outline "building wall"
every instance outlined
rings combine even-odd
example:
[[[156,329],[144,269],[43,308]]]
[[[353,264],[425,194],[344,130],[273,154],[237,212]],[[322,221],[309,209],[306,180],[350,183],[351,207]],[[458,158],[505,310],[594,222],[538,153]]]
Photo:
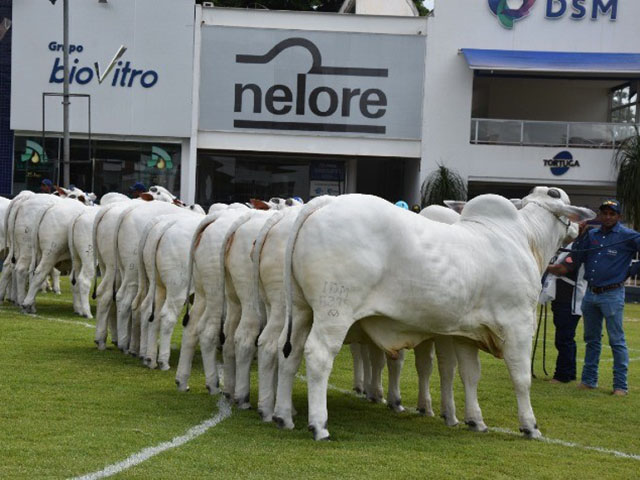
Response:
[[[13,134],[10,128],[10,104],[11,82],[11,30],[9,30],[0,42],[0,195],[11,195],[13,151]],[[12,0],[0,0],[0,22],[5,18],[12,19]]]
[[[639,52],[640,31],[637,27],[637,20],[640,16],[640,2],[633,0],[618,0],[617,20],[613,21],[606,18],[574,20],[570,18],[571,9],[561,18],[554,20],[545,18],[546,0],[537,0],[528,17],[516,22],[511,30],[502,26],[490,10],[488,1],[447,0],[437,2],[433,17],[429,18],[428,30],[421,175],[423,179],[439,162],[455,169],[468,179],[485,179],[506,182],[530,181],[553,184],[613,185],[614,172],[611,166],[612,150],[574,149],[574,157],[580,159],[581,167],[572,169],[562,177],[553,177],[548,168],[542,167],[542,159],[551,158],[559,149],[547,148],[470,145],[469,138],[472,98],[473,75],[459,49],[464,48],[596,52]],[[593,105],[587,113],[578,106],[576,112],[594,118],[601,115],[603,105]],[[529,99],[528,107],[533,115],[539,115],[535,110],[535,99]],[[584,2],[590,15],[592,1]],[[576,101],[565,99],[575,109]]]

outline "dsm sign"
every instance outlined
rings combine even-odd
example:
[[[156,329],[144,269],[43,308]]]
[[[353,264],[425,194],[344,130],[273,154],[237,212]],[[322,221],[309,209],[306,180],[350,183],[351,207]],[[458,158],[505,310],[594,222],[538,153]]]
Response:
[[[223,27],[204,27],[202,34],[200,113],[200,129],[212,131],[268,131],[410,139],[420,139],[425,50],[424,36],[385,35],[327,32],[311,32]]]

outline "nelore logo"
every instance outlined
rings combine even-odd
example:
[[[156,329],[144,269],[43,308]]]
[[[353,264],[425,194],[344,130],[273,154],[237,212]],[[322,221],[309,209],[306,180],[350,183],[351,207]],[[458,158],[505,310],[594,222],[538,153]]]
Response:
[[[388,78],[388,69],[323,65],[321,52],[313,42],[304,38],[289,38],[280,42],[263,55],[236,54],[236,63],[262,65],[268,64],[284,50],[293,47],[303,47],[311,54],[312,64],[308,72],[296,74],[295,85],[275,84],[264,90],[255,83],[234,83],[234,112],[238,114],[248,113],[259,114],[265,110],[272,115],[279,116],[291,114],[300,117],[311,114],[317,118],[319,122],[285,121],[273,120],[269,121],[244,119],[238,118],[234,119],[234,127],[239,128],[338,132],[386,134],[386,126],[382,124],[356,124],[348,122],[353,113],[358,114],[367,119],[382,119],[387,111],[387,96],[381,89],[361,87],[355,88],[332,88],[328,86],[318,86],[308,91],[307,80],[308,75]],[[338,116],[345,121],[340,122],[326,121],[330,117]],[[250,106],[247,110],[245,102]]]
[[[27,140],[24,153],[21,155],[20,160],[23,164],[29,162],[35,164],[44,163],[48,163],[48,158],[45,151],[40,144],[36,142],[31,140]]]
[[[152,153],[150,158],[147,162],[147,167],[154,167],[162,170],[165,169],[169,170],[173,168],[173,164],[171,156],[167,151],[160,147],[152,146]]]
[[[573,159],[572,154],[568,151],[561,151],[552,158],[554,159],[547,159],[543,160],[544,166],[547,167],[551,167],[550,170],[552,174],[556,176],[560,176],[566,173],[570,168],[575,167],[580,167],[579,161]]]
[[[528,15],[536,0],[522,0],[520,8],[509,8],[507,0],[489,0],[489,7],[493,13],[504,27],[509,29],[513,28],[514,22],[520,20]]]
[[[110,84],[113,87],[129,88],[138,85],[144,88],[150,88],[157,84],[159,78],[158,73],[154,70],[137,69],[133,67],[130,61],[119,61],[106,70],[103,78],[100,77],[98,62],[93,62],[88,65],[82,64],[80,58],[77,57],[70,61],[69,74],[69,84],[85,85],[95,81],[101,83],[103,82],[113,69],[113,75]],[[62,84],[64,80],[64,74],[63,59],[60,57],[56,57],[53,64],[49,79],[49,83],[56,84]],[[80,54],[84,52],[84,46],[80,44],[71,44],[69,47],[69,55],[76,54]],[[55,52],[62,52],[64,48],[63,44],[53,41],[48,44],[48,50]]]

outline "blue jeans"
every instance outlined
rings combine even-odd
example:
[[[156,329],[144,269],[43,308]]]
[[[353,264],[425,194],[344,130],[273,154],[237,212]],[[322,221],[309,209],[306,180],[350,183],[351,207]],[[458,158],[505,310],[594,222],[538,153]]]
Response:
[[[576,351],[575,332],[580,316],[572,314],[572,302],[553,301],[551,305],[553,313],[553,320],[555,327],[555,346],[558,352],[555,370],[553,378],[562,382],[569,382],[576,379]]]
[[[582,303],[582,309],[584,324],[584,340],[586,344],[585,360],[581,382],[595,388],[598,383],[598,367],[601,349],[602,327],[603,316],[606,322],[606,327],[613,356],[613,388],[627,391],[627,374],[629,359],[623,328],[623,316],[625,291],[623,287],[598,294],[587,291]]]

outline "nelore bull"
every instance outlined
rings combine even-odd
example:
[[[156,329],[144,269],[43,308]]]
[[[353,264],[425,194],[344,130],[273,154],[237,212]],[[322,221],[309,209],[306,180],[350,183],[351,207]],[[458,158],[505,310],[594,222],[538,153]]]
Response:
[[[593,218],[595,214],[589,209],[572,206],[566,193],[558,188],[536,187],[523,201],[521,211],[505,198],[494,195],[479,196],[467,203],[458,222],[451,225],[436,222],[397,207],[377,197],[356,194],[343,196],[325,205],[310,202],[299,214],[289,237],[285,259],[286,323],[279,340],[278,404],[281,383],[295,374],[304,350],[308,383],[309,427],[316,440],[329,439],[326,396],[328,380],[334,360],[349,329],[356,321],[375,344],[394,357],[403,348],[411,348],[436,335],[450,335],[505,360],[516,393],[521,431],[528,437],[541,437],[530,402],[530,361],[541,275],[553,254],[565,242],[577,236],[577,221]]]

